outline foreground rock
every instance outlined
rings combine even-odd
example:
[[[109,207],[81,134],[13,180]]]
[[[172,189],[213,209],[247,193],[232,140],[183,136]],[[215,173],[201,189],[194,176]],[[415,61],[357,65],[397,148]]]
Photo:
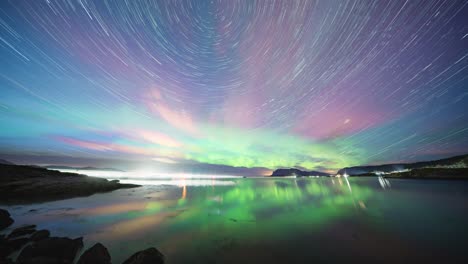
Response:
[[[294,169],[292,168],[290,169],[278,169],[273,172],[271,176],[276,177],[294,176],[298,177],[313,176],[330,176],[330,174],[322,172],[316,171],[303,171],[298,169]]]
[[[106,247],[105,247],[100,243],[98,243],[93,246],[84,252],[77,263],[78,264],[93,264],[97,263],[102,264],[110,264],[111,262],[111,258],[109,253]]]
[[[0,235],[0,264],[69,264],[73,263],[83,245],[82,237],[74,239],[63,237],[49,237],[51,233],[47,230],[35,231],[36,225],[29,225],[14,229],[8,236]],[[79,264],[111,264],[111,257],[106,247],[99,243],[93,246],[84,252],[76,263]],[[149,248],[134,254],[123,264],[159,264],[164,263],[164,255],[155,248]],[[15,263],[9,258],[16,254],[21,249]],[[3,210],[5,215],[9,216],[8,211]]]
[[[32,241],[39,241],[43,239],[48,238],[50,236],[50,232],[47,230],[40,230],[36,232],[30,237],[31,242]]]
[[[4,261],[6,257],[12,253],[18,250],[29,241],[28,240],[27,238],[22,238],[10,240],[6,239],[3,237],[1,238],[0,239],[0,262],[1,264],[3,259]]]
[[[51,264],[68,263],[72,263],[77,253],[83,246],[82,238],[73,239],[60,237],[51,237],[39,241],[27,246],[23,249],[18,257],[17,262],[21,264],[39,264],[46,263]]]
[[[26,235],[29,235],[35,232],[36,232],[36,225],[27,225],[14,229],[8,236],[8,238],[14,238]]]
[[[17,238],[11,238],[3,236],[1,236],[0,239],[0,263],[4,263],[1,261],[5,261],[5,258],[11,254],[12,253],[21,249],[25,244],[29,242],[29,238],[25,237]]]
[[[163,264],[164,262],[164,255],[155,248],[148,248],[148,249],[141,251],[138,252],[134,254],[128,259],[122,264]]]
[[[0,209],[0,230],[2,230],[11,225],[14,221],[11,217],[8,211],[4,210],[5,209]]]
[[[80,196],[88,196],[96,193],[112,191],[117,189],[138,187],[138,185],[128,184],[122,184],[117,181],[109,181],[105,179],[73,173],[63,173],[58,171],[50,170],[38,167],[0,164],[0,202],[7,204],[12,204],[47,201],[65,199]]]

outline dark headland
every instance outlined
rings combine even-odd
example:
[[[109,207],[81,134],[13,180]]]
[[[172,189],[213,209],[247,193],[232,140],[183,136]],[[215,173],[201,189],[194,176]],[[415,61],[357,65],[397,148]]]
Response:
[[[305,171],[293,168],[289,169],[278,169],[274,171],[273,172],[271,176],[276,177],[296,176],[297,177],[317,176],[330,176],[330,174],[322,172],[316,171]]]
[[[444,179],[449,180],[468,179],[468,155],[461,155],[448,158],[436,160],[411,163],[406,163],[388,164],[372,166],[360,166],[344,168],[337,172],[341,175],[346,174],[350,176],[382,176],[388,178],[425,179]]]
[[[363,166],[347,167],[339,170],[336,175],[339,176],[343,176],[343,175],[356,177],[361,176],[382,176],[388,178],[426,179],[468,179],[468,154],[438,160],[409,163],[401,163]],[[326,173],[313,171],[304,171],[292,168],[290,169],[278,169],[273,172],[271,176],[281,177],[290,176],[302,177],[307,176],[333,176]]]
[[[128,184],[122,184],[117,181],[110,181],[106,179],[88,176],[75,173],[66,173],[39,167],[31,166],[0,164],[0,202],[5,204],[39,202],[64,199],[82,196],[88,196],[96,193],[112,191],[117,189],[138,187],[138,185]]]

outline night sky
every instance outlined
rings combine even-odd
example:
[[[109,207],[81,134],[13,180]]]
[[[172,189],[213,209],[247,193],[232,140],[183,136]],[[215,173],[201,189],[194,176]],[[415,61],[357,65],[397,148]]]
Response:
[[[415,1],[331,1],[141,1],[3,0],[0,6],[0,156],[18,162],[79,165],[94,163],[113,166],[135,163],[162,168],[183,168],[199,171],[208,168],[228,169],[232,167],[261,168],[293,167],[331,171],[353,165],[404,162],[441,158],[468,152],[468,1]]]

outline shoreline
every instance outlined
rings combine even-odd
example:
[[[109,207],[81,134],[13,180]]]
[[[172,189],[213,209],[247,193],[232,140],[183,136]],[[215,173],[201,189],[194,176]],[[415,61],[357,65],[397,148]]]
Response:
[[[302,181],[308,185],[294,185],[295,179],[277,180],[288,184],[276,184],[277,179],[263,181],[260,179],[252,185],[242,185],[246,187],[255,185],[260,195],[250,202],[239,204],[237,197],[228,200],[227,189],[219,188],[214,193],[210,191],[211,187],[199,187],[187,188],[187,196],[184,197],[182,187],[169,189],[162,192],[156,187],[130,189],[60,202],[49,205],[20,206],[7,208],[17,222],[3,234],[23,225],[37,224],[37,229],[48,229],[53,236],[75,239],[83,236],[83,251],[100,243],[108,249],[114,263],[122,263],[135,252],[153,246],[163,252],[168,263],[185,263],[191,260],[195,263],[207,263],[211,260],[219,262],[234,260],[247,263],[255,263],[248,257],[255,252],[261,260],[272,260],[273,264],[282,255],[287,256],[291,263],[300,263],[301,258],[308,258],[308,244],[299,241],[311,243],[309,239],[314,239],[319,251],[330,249],[330,253],[341,245],[340,251],[348,249],[347,243],[338,243],[344,239],[349,243],[359,243],[345,251],[357,258],[361,248],[378,244],[372,241],[387,241],[390,237],[382,237],[377,233],[350,225],[348,220],[358,216],[361,221],[373,220],[369,217],[374,208],[380,208],[379,204],[368,203],[364,195],[369,194],[364,187],[371,186],[377,190],[381,189],[372,179],[361,184],[357,181],[351,182],[353,188],[350,192],[345,183],[332,185],[331,181],[326,179],[321,183],[311,180]],[[347,213],[324,221],[323,227],[334,224],[319,235],[326,237],[333,235],[326,244],[321,244],[322,238],[317,239],[314,227],[321,227],[323,222],[299,221],[307,224],[299,228],[295,219],[301,219],[297,213],[307,211],[314,212],[318,215],[325,215],[314,210],[282,211],[284,207],[315,208],[330,198],[336,202],[343,201],[343,195],[349,203],[340,205]],[[216,215],[211,209],[220,208],[221,212],[227,212],[231,206],[242,209],[249,205],[254,210],[254,201],[258,201],[260,205],[265,204],[269,212],[275,211],[289,215],[286,222],[277,222],[267,215],[261,214],[256,222],[243,221],[241,217],[231,219],[232,215]],[[285,205],[282,196],[275,198],[274,189],[284,194],[289,190],[296,190],[298,194],[306,192],[311,199],[296,197]],[[374,201],[384,201],[384,205],[400,196],[397,192],[383,191],[377,193],[388,196],[385,200],[375,197]],[[257,231],[256,225],[266,227],[260,236],[243,235],[244,231],[254,227]],[[294,242],[290,248],[274,249],[285,245],[277,238],[289,236]],[[200,223],[198,220],[206,221],[209,233],[199,232]],[[333,188],[340,191],[323,192],[316,188],[307,187]],[[192,240],[205,245],[202,250],[190,244]],[[389,253],[384,247],[372,248],[382,254]],[[409,248],[414,249],[411,245],[400,247],[396,240],[394,245],[401,249]],[[323,203],[324,208],[334,208],[335,204]],[[357,203],[357,209],[352,202],[354,198],[356,202],[363,200],[365,205]],[[394,226],[387,230],[390,235],[398,228]],[[303,236],[303,230],[311,230],[310,234]],[[302,202],[310,203],[310,207],[302,207]],[[400,261],[404,258],[394,257],[394,262]],[[422,184],[426,191],[431,189],[426,184]],[[273,249],[276,254],[273,258],[269,257]],[[278,227],[289,226],[281,232]],[[417,257],[411,250],[409,257]],[[328,254],[317,253],[320,258]],[[232,194],[237,187],[231,187]],[[295,259],[293,251],[298,253]],[[258,242],[255,237],[262,237]],[[430,246],[439,245],[431,242]],[[254,240],[255,244],[247,244]],[[294,244],[303,245],[298,248]],[[28,211],[35,208],[34,212]],[[130,217],[127,212],[132,212]],[[235,238],[230,237],[235,233]],[[254,250],[249,249],[254,245]],[[451,186],[459,186],[455,183]]]
[[[108,192],[120,189],[140,187],[142,185],[130,184],[123,184],[116,180],[111,180],[74,173],[67,173],[33,166],[11,165],[0,164],[0,203],[4,205],[26,204],[68,199],[71,198],[89,196],[98,193]]]
[[[107,248],[99,242],[85,249],[83,241],[83,237],[72,238],[66,237],[52,237],[50,231],[46,229],[37,230],[35,224],[22,225],[11,230],[8,234],[3,232],[15,223],[8,210],[0,209],[0,234],[0,253],[0,263],[10,264],[17,263],[23,264],[46,263],[66,263],[89,264],[97,263],[106,264],[111,264],[111,256]],[[163,264],[165,261],[165,257],[159,250],[154,247],[150,247],[133,254],[124,261],[124,264],[146,264],[144,263]]]

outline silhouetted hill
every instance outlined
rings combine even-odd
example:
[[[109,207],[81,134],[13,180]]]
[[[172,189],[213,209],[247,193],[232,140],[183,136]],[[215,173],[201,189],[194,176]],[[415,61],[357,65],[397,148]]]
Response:
[[[271,176],[277,177],[294,176],[300,177],[307,176],[330,176],[330,174],[322,172],[314,171],[304,171],[297,169],[292,168],[290,169],[278,169],[273,172]]]
[[[387,172],[385,173],[396,171],[417,169],[426,168],[448,168],[446,169],[468,168],[468,154],[466,155],[457,156],[439,160],[410,163],[389,164],[370,166],[363,166],[347,167],[342,169],[338,171],[338,174],[359,175],[371,174],[374,172]]]

